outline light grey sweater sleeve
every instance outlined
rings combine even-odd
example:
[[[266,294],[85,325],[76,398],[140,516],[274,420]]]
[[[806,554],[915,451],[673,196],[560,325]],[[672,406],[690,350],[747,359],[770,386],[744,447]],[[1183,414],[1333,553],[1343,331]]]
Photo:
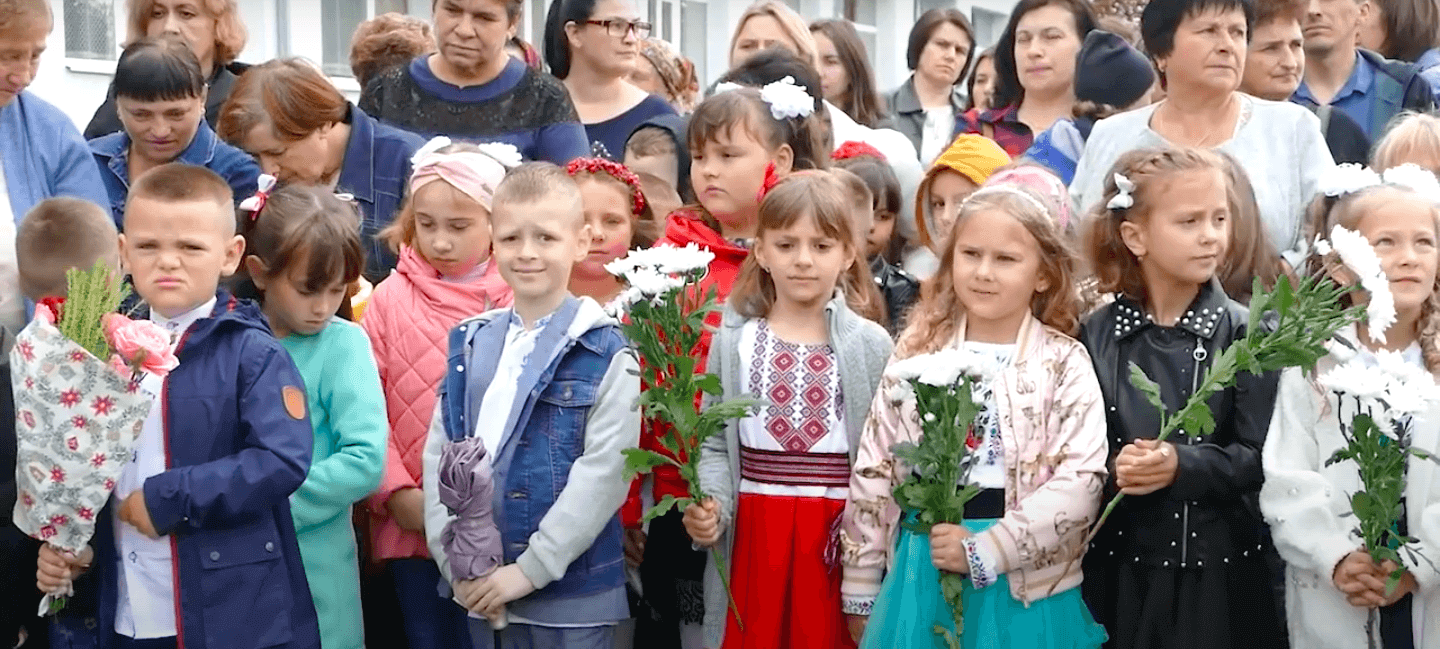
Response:
[[[735,421],[726,421],[719,433],[711,436],[702,444],[697,471],[701,489],[719,504],[719,515],[722,526],[728,527],[734,518],[735,482],[731,469],[728,448],[728,437],[737,433]],[[725,359],[732,345],[728,328],[723,325],[714,333],[706,367],[707,372],[715,374],[721,378],[725,396],[735,396],[731,389],[737,386],[726,385],[727,369]],[[707,394],[702,405],[707,407],[716,401],[716,397]]]
[[[629,482],[624,479],[624,449],[636,448],[639,442],[641,417],[635,406],[640,390],[637,361],[632,353],[616,353],[599,386],[597,397],[586,422],[583,451],[571,467],[566,485],[529,539],[529,547],[516,559],[520,569],[538,590],[563,577],[569,565],[590,547],[608,522],[614,517],[628,494]]]
[[[439,501],[438,488],[438,465],[441,452],[448,439],[444,429],[441,401],[437,400],[422,455],[422,491],[424,498],[424,521],[427,546],[446,583],[452,582],[448,561],[442,540],[443,530],[454,518],[446,507]]]

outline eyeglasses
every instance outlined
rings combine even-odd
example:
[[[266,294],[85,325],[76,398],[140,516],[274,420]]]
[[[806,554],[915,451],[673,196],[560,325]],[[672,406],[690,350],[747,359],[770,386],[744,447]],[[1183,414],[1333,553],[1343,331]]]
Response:
[[[605,27],[611,37],[622,38],[633,30],[637,38],[643,39],[649,36],[653,27],[651,23],[642,21],[632,21],[620,19],[611,19],[607,20],[586,20],[585,24]]]

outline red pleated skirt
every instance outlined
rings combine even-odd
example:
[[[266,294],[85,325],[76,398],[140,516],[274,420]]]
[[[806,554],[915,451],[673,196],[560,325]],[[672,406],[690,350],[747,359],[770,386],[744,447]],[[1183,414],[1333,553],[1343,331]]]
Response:
[[[739,495],[735,527],[736,538],[732,554],[731,585],[744,630],[737,625],[734,609],[728,616],[723,649],[852,649],[856,646],[849,633],[840,602],[841,566],[827,564],[827,552],[832,542],[835,523],[844,510],[845,501],[835,499],[743,494]]]

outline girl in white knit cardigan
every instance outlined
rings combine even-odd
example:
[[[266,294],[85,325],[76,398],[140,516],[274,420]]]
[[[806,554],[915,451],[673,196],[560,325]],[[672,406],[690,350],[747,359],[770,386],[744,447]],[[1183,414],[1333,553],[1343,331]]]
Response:
[[[1396,591],[1385,593],[1386,578],[1394,566],[1374,564],[1362,546],[1351,511],[1350,496],[1363,488],[1356,463],[1346,461],[1327,466],[1328,459],[1346,443],[1339,428],[1336,395],[1318,388],[1313,379],[1355,353],[1373,363],[1375,350],[1388,349],[1402,353],[1407,360],[1435,372],[1440,369],[1440,289],[1440,253],[1440,185],[1425,191],[1379,180],[1371,173],[1353,169],[1336,171],[1350,181],[1336,184],[1331,196],[1321,196],[1311,208],[1311,232],[1328,233],[1337,224],[1360,233],[1373,245],[1391,285],[1397,314],[1396,324],[1385,332],[1386,344],[1375,344],[1363,323],[1336,334],[1349,343],[1318,362],[1314,375],[1302,368],[1287,368],[1280,381],[1278,397],[1262,457],[1266,479],[1259,501],[1281,556],[1287,561],[1286,604],[1291,644],[1294,649],[1352,649],[1367,646],[1366,622],[1371,607],[1380,607],[1379,635],[1385,648],[1440,649],[1440,495],[1440,466],[1414,457],[1408,461],[1402,531],[1420,540],[1414,548],[1426,558],[1408,565]],[[1440,452],[1440,406],[1432,405],[1426,414],[1411,421],[1414,448]],[[1311,258],[1312,273],[1321,265]]]

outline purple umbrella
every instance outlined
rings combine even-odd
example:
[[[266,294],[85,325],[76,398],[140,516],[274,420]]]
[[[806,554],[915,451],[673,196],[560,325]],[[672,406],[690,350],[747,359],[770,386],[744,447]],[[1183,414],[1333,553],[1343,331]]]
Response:
[[[502,547],[500,533],[493,519],[493,494],[494,488],[491,464],[482,440],[477,436],[444,444],[439,463],[439,499],[449,510],[454,517],[443,530],[442,539],[454,580],[467,580],[487,576],[500,566],[502,561]]]

